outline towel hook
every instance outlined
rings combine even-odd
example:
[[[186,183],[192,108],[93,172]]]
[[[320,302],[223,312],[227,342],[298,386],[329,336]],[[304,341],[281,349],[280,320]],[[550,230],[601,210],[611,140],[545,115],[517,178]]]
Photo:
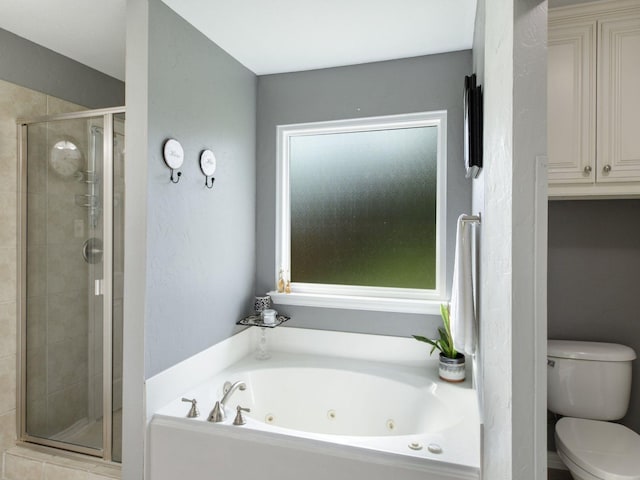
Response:
[[[208,189],[212,188],[215,181],[213,175],[216,169],[216,160],[215,156],[211,150],[206,149],[201,152],[200,157],[200,167],[202,172],[205,177],[205,185]],[[211,182],[209,185],[209,178],[211,178]]]
[[[174,180],[174,172],[182,166],[184,159],[184,151],[182,145],[177,140],[170,138],[165,141],[163,148],[163,157],[166,164],[171,169],[170,181],[175,184],[179,182],[181,176],[181,172],[177,172]]]
[[[175,170],[172,168],[171,167],[171,172],[170,181],[175,184],[176,183],[178,183],[182,174],[182,172],[177,171],[176,176],[174,180],[174,174]]]

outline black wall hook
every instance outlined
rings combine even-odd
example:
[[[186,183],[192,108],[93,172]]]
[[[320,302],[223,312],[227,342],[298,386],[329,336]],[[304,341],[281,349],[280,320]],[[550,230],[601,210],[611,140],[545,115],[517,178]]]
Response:
[[[171,174],[170,179],[173,184],[178,183],[182,174],[183,173],[178,171],[174,180],[174,169],[171,169]]]
[[[205,185],[208,189],[212,189],[215,179],[213,175],[216,169],[216,159],[214,154],[210,149],[206,149],[201,152],[200,157],[200,167],[201,171],[205,177]],[[212,181],[209,184],[209,179]]]
[[[181,176],[181,172],[177,172],[175,179],[173,174],[183,165],[184,157],[184,151],[180,142],[172,138],[170,138],[165,141],[163,148],[163,158],[166,165],[170,168],[171,172],[170,179],[172,183],[178,183]]]

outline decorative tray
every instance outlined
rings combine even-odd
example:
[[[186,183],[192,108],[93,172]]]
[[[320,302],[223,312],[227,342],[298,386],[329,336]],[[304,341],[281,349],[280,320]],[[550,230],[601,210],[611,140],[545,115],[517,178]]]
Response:
[[[236,322],[237,325],[255,326],[273,328],[280,325],[286,321],[290,320],[290,317],[280,314],[276,315],[276,319],[274,323],[270,324],[265,324],[261,316],[256,314],[250,315]]]

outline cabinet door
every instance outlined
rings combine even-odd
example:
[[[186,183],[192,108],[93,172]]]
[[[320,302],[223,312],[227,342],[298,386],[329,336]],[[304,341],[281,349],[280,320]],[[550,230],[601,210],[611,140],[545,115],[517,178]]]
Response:
[[[595,113],[596,21],[573,24],[567,23],[549,25],[548,57],[548,162],[550,183],[595,183]]]
[[[599,23],[598,108],[598,155],[597,182],[640,182],[640,14],[608,18]]]

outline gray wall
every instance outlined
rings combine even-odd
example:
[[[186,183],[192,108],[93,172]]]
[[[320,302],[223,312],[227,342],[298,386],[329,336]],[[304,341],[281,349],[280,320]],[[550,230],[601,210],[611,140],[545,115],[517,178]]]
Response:
[[[161,2],[153,0],[149,2],[148,174],[145,369],[147,378],[232,335],[235,330],[235,322],[250,310],[255,278],[255,152],[256,78],[253,74]],[[162,160],[162,144],[169,136],[178,139],[186,150],[180,183],[172,184],[169,179],[170,172]],[[199,153],[206,148],[212,149],[217,158],[216,182],[212,190],[205,187],[205,179],[199,168]]]
[[[0,79],[91,108],[99,108],[115,106],[121,106],[125,104],[125,87],[123,82],[77,62],[71,59],[0,28]]]
[[[596,201],[553,201],[549,203],[548,315],[548,338],[611,342],[629,345],[640,355],[640,310],[638,301],[640,293],[640,221],[640,200],[600,200]],[[637,359],[633,364],[633,378],[631,402],[628,414],[621,422],[640,433],[640,365]]]
[[[257,175],[257,276],[256,293],[261,294],[274,288],[275,244],[276,125],[436,110],[448,110],[447,248],[447,286],[451,284],[456,220],[460,213],[469,211],[471,204],[471,185],[464,175],[462,156],[462,93],[464,78],[471,70],[471,51],[451,53],[313,71],[261,76],[258,80]],[[279,305],[277,309],[292,316],[289,326],[403,336],[416,333],[433,334],[440,320],[433,316],[289,306]]]

